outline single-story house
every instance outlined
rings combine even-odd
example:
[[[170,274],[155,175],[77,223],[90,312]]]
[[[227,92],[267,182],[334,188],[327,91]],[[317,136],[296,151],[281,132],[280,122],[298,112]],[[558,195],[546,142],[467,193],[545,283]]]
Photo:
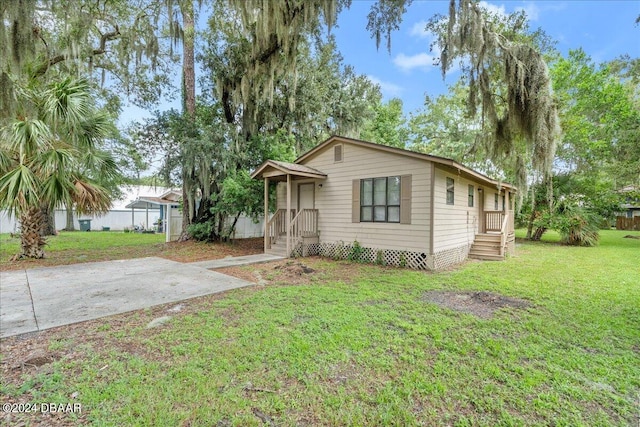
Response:
[[[135,209],[144,209],[147,213],[147,219],[145,223],[147,228],[151,227],[148,217],[149,210],[159,210],[160,232],[165,232],[165,241],[168,242],[177,240],[181,233],[182,221],[182,214],[179,210],[181,195],[181,191],[169,189],[158,196],[139,196],[124,207],[131,209],[132,215],[132,226],[135,226],[133,214]]]
[[[625,210],[617,213],[615,227],[620,230],[640,231],[640,187],[632,185],[629,185],[617,191],[624,196],[624,203],[621,204],[621,208]]]
[[[335,258],[357,258],[371,262],[434,270],[445,268],[463,261],[470,256],[483,259],[501,259],[514,252],[515,246],[513,210],[515,187],[495,180],[452,160],[334,135],[291,163],[267,160],[253,172],[252,178],[264,180],[265,213],[269,211],[269,183],[277,182],[277,210],[265,224],[264,247],[266,253],[274,253],[289,257],[318,254]]]
[[[621,206],[625,211],[620,213],[620,216],[624,216],[628,218],[640,217],[640,197],[637,196],[640,194],[640,187],[629,185],[617,191],[625,196],[625,202]]]

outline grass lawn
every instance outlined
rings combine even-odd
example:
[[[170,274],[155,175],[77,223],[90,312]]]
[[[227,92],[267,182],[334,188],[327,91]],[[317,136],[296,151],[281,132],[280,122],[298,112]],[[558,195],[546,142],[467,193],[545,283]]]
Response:
[[[164,234],[125,233],[120,231],[103,232],[99,231],[91,232],[60,232],[58,236],[51,236],[47,238],[48,244],[45,248],[46,259],[38,260],[22,260],[15,262],[9,261],[12,256],[20,251],[20,237],[12,237],[8,234],[0,234],[0,271],[97,261],[102,261],[157,256],[173,259],[177,261],[194,261],[248,253],[262,252],[262,239],[242,239],[233,244],[207,244],[199,242],[179,242],[166,243]]]
[[[257,277],[262,285],[192,300],[179,306],[169,305],[51,330],[30,338],[13,338],[2,340],[2,402],[81,402],[82,414],[55,414],[45,420],[48,425],[94,424],[104,426],[217,426],[302,425],[584,426],[639,425],[640,412],[640,240],[622,238],[639,232],[604,231],[599,246],[592,248],[563,247],[551,233],[540,243],[518,242],[517,255],[503,262],[471,262],[447,272],[427,273],[311,258],[238,268],[232,273],[247,277]],[[498,310],[489,318],[441,307],[426,298],[432,291],[447,291],[461,299],[471,291],[483,291],[523,301],[523,306]],[[36,368],[21,364],[28,352],[44,351],[52,361]],[[42,414],[0,414],[0,421],[41,423]],[[151,319],[171,314],[169,322],[150,330],[145,327]]]

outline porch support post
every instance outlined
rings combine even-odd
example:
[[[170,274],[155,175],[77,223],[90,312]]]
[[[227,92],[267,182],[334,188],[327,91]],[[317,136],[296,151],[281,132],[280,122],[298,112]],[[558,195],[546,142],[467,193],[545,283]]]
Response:
[[[269,221],[269,208],[268,210],[269,204],[269,178],[265,176],[264,181],[264,250],[270,249],[270,244],[269,227],[268,225]]]
[[[291,231],[290,227],[291,223],[291,175],[287,173],[287,183],[286,206],[286,255],[287,259],[290,255],[291,247]]]

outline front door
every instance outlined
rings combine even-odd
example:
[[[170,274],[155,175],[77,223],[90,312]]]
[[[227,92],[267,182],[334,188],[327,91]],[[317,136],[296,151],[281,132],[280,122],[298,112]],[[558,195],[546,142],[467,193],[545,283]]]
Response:
[[[309,209],[314,209],[314,197],[315,183],[309,183],[307,184],[300,184],[298,187],[298,210]]]

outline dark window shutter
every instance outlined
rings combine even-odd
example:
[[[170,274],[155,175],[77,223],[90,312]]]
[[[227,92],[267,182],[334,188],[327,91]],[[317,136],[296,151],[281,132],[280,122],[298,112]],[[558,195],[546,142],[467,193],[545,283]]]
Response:
[[[402,175],[401,178],[401,184],[400,219],[400,224],[411,224],[411,210],[412,188],[412,175]]]
[[[352,182],[352,223],[360,223],[360,180],[355,178]]]

